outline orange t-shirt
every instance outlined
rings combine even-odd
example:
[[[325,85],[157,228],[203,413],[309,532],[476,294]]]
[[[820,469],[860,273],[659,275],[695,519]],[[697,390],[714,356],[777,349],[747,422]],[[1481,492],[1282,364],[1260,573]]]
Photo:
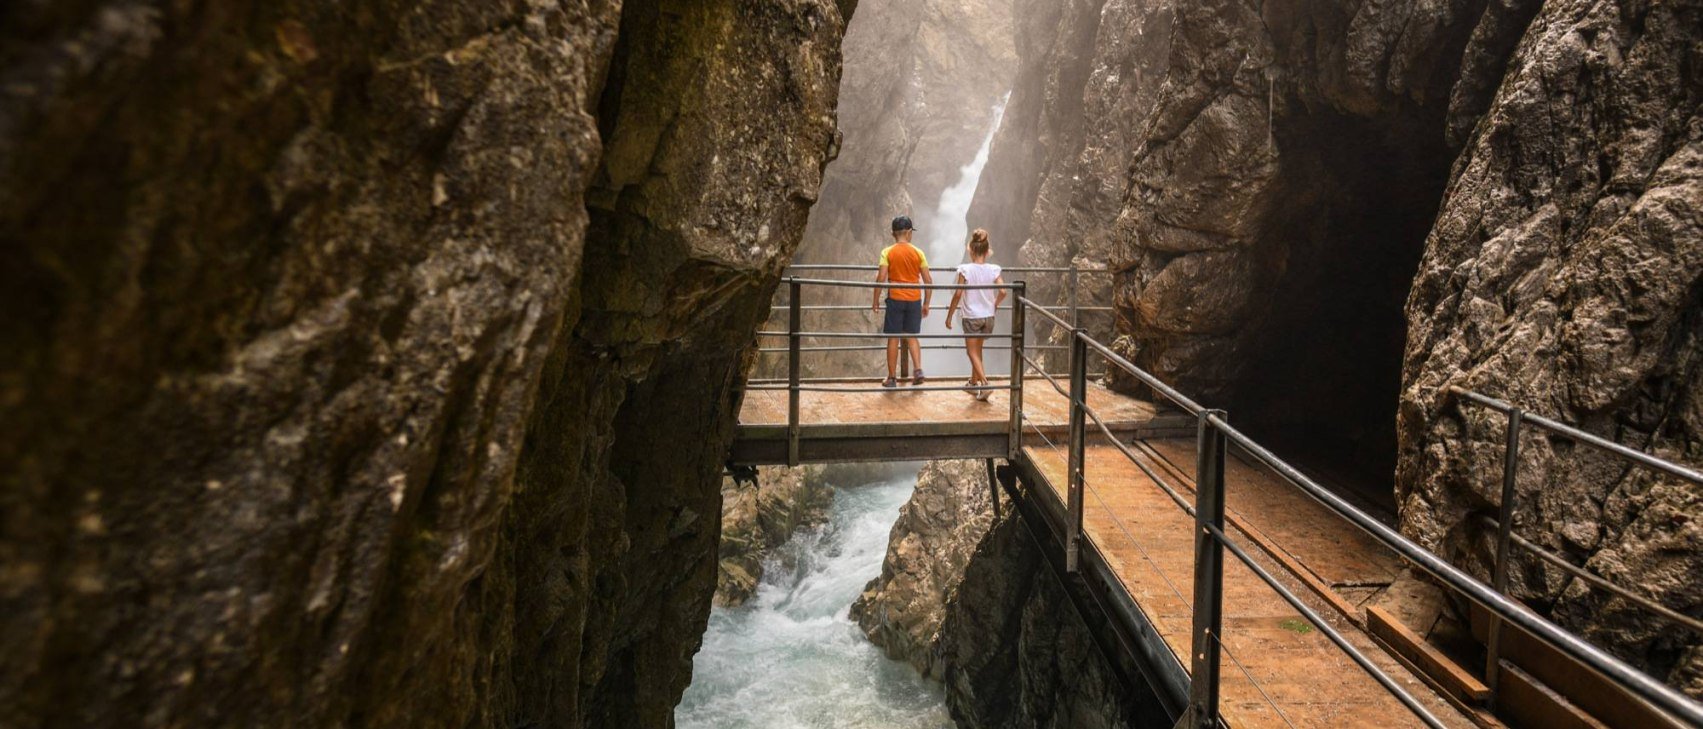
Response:
[[[921,271],[928,268],[926,257],[920,249],[908,243],[897,243],[882,250],[880,257],[880,265],[888,268],[889,281],[897,283],[921,283]],[[888,295],[891,299],[899,301],[919,301],[922,297],[922,289],[908,288],[891,288]]]

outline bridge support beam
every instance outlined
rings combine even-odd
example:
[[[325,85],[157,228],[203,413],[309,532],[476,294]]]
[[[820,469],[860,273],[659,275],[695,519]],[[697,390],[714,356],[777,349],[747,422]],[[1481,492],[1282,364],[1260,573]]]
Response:
[[[1186,725],[1203,729],[1215,729],[1219,723],[1219,665],[1222,618],[1223,546],[1215,535],[1224,529],[1225,454],[1226,446],[1225,434],[1210,422],[1214,417],[1223,418],[1224,411],[1206,410],[1198,414],[1197,439],[1195,562],[1190,702]]]

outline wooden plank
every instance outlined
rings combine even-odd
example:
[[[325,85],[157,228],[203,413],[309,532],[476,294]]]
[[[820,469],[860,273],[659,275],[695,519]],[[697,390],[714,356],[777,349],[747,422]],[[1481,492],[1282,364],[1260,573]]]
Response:
[[[1547,729],[1608,729],[1608,727],[1574,705],[1562,696],[1518,667],[1503,661],[1502,665],[1500,691],[1497,698],[1498,708],[1522,725]]]
[[[1649,704],[1629,693],[1613,682],[1514,625],[1503,622],[1501,655],[1505,663],[1512,663],[1554,692],[1567,697],[1571,704],[1613,727],[1635,727],[1639,729],[1683,729],[1683,727]],[[1482,643],[1488,640],[1488,612],[1476,603],[1469,603],[1471,607],[1471,628],[1475,638]]]
[[[1373,635],[1381,639],[1399,655],[1405,657],[1425,674],[1438,681],[1442,686],[1467,702],[1481,704],[1490,698],[1490,688],[1465,669],[1446,657],[1384,609],[1377,606],[1369,606],[1366,611],[1368,626]]]

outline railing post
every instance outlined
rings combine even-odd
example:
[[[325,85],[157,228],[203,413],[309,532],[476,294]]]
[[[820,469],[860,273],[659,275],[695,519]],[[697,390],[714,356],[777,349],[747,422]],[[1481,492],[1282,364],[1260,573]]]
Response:
[[[799,447],[800,427],[800,376],[801,366],[800,359],[802,322],[801,285],[795,278],[789,278],[790,295],[788,325],[788,425],[787,462],[789,466],[798,466],[800,461]]]
[[[1222,533],[1224,522],[1224,468],[1226,441],[1224,434],[1211,421],[1213,417],[1223,418],[1224,411],[1206,410],[1199,414],[1197,428],[1196,510],[1195,559],[1190,706],[1192,725],[1204,729],[1217,727],[1219,712],[1219,662],[1222,613],[1223,547],[1213,530]]]
[[[1000,489],[994,458],[985,459],[986,475],[990,490],[990,502],[993,514],[997,518],[1001,516],[1001,510],[999,496],[999,489]]]
[[[1084,333],[1079,329],[1072,331],[1070,355],[1070,399],[1068,445],[1068,476],[1069,480],[1068,499],[1069,522],[1066,538],[1066,573],[1074,573],[1078,570],[1079,544],[1083,534],[1084,510],[1084,485],[1086,421],[1085,404],[1087,395],[1086,380],[1087,347]]]
[[[1009,390],[1010,412],[1008,458],[1015,459],[1020,455],[1021,447],[1023,386],[1025,366],[1024,353],[1025,325],[1025,315],[1026,283],[1022,280],[1014,282],[1012,316],[1012,336]]]
[[[1524,414],[1517,408],[1511,408],[1507,414],[1501,496],[1492,586],[1497,593],[1506,595],[1510,557],[1512,529],[1516,499],[1516,485],[1520,453],[1519,436]],[[1490,706],[1495,707],[1498,693],[1500,673],[1500,643],[1503,621],[1492,611],[1489,620],[1486,648],[1485,684],[1490,690]]]

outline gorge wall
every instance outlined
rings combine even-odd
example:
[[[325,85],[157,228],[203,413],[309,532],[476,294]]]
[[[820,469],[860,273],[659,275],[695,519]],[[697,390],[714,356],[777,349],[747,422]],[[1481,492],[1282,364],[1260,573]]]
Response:
[[[1483,574],[1486,540],[1475,518],[1494,502],[1500,417],[1460,408],[1443,394],[1447,384],[1469,385],[1637,446],[1698,462],[1699,252],[1699,4],[1544,2],[1290,0],[1264,3],[1097,0],[1018,0],[1019,67],[1011,103],[972,211],[994,227],[1022,233],[1026,263],[1105,260],[1117,271],[1111,293],[1120,351],[1299,461],[1369,484],[1411,535]],[[1695,490],[1653,481],[1602,458],[1533,437],[1521,486],[1520,532],[1687,612],[1703,609],[1696,587]],[[1696,639],[1530,563],[1520,568],[1521,595],[1674,682],[1698,691]]]
[[[1703,3],[1592,3],[1551,0],[1540,7],[1456,165],[1407,306],[1409,330],[1400,413],[1402,527],[1407,534],[1486,575],[1494,530],[1478,518],[1498,510],[1504,416],[1448,396],[1450,385],[1476,389],[1640,450],[1694,465],[1703,462],[1703,58]],[[1524,536],[1681,613],[1703,615],[1703,497],[1695,486],[1652,475],[1597,451],[1533,432],[1522,440],[1515,529]],[[1529,557],[1514,561],[1513,589],[1560,621],[1697,696],[1703,696],[1703,651],[1697,636]]]
[[[0,495],[6,503],[0,535],[0,723],[9,726],[655,726],[669,724],[714,591],[719,477],[744,357],[834,150],[840,38],[852,0],[640,0],[558,4],[419,0],[375,6],[304,0],[262,4],[86,1],[12,4],[0,10],[0,299],[10,313],[0,331]]]

